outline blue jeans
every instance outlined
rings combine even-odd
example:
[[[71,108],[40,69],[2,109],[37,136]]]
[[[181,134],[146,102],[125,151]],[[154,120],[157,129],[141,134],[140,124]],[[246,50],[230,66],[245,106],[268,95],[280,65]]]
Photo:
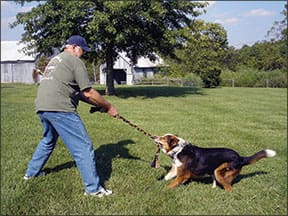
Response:
[[[102,187],[100,186],[99,177],[96,168],[96,164],[93,146],[92,142],[88,135],[87,131],[82,121],[77,113],[57,112],[38,112],[38,115],[41,121],[43,129],[43,137],[39,143],[28,166],[26,173],[26,175],[31,176],[36,176],[38,175],[53,151],[59,136],[61,137],[64,143],[73,157],[79,170],[83,180],[86,192],[91,193],[99,191]]]

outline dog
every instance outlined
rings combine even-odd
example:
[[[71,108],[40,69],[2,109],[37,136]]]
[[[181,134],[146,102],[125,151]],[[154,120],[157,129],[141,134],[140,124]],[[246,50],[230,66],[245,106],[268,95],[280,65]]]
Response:
[[[232,182],[240,172],[243,166],[250,165],[263,158],[275,157],[276,152],[268,149],[260,151],[251,156],[247,157],[240,156],[236,151],[228,148],[204,148],[198,147],[189,143],[183,139],[173,134],[166,134],[164,135],[155,137],[154,141],[162,151],[173,159],[172,167],[164,178],[165,181],[175,178],[167,187],[171,189],[176,187],[181,184],[183,184],[192,179],[196,179],[207,176],[212,176],[213,180],[213,184],[212,188],[215,188],[217,183],[223,187],[225,191],[232,191]]]

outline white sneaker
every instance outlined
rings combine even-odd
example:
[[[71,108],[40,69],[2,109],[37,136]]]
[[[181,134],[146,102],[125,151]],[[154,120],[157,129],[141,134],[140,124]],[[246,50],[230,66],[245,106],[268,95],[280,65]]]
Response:
[[[33,178],[46,175],[47,174],[43,171],[41,171],[38,175],[34,176],[28,176],[26,173],[23,178],[24,180],[28,180]]]
[[[106,196],[108,196],[112,194],[112,191],[107,189],[101,188],[103,189],[101,189],[98,191],[93,193],[89,193],[85,192],[84,195],[89,196],[97,196],[101,198],[102,197],[105,195]]]

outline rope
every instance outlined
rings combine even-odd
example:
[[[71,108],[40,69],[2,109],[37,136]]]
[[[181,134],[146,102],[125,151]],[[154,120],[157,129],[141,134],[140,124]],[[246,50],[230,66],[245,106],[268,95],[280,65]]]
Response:
[[[119,114],[116,118],[121,120],[130,126],[134,128],[146,136],[150,138],[154,141],[154,139],[157,137],[147,132],[138,126],[134,124],[122,116],[120,115]],[[154,156],[153,160],[151,164],[151,166],[155,168],[159,168],[160,167],[160,163],[158,159],[160,153],[160,149],[161,150],[159,145],[157,145],[157,150]],[[95,112],[100,111],[101,107],[91,107],[90,109],[90,113],[94,113]]]
[[[147,136],[152,139],[153,139],[153,140],[157,137],[145,131],[141,128],[131,122],[122,116],[119,115],[118,118],[120,119],[131,126],[132,127],[136,129],[140,132],[146,136]]]
[[[143,134],[154,140],[157,137],[147,132],[141,128],[131,122],[122,116],[119,115],[118,118],[120,119],[131,126],[132,127],[136,129]],[[157,150],[155,154],[154,155],[153,162],[152,160],[151,167],[158,168],[160,167],[160,163],[158,159],[160,152],[160,147],[161,146],[157,145]]]

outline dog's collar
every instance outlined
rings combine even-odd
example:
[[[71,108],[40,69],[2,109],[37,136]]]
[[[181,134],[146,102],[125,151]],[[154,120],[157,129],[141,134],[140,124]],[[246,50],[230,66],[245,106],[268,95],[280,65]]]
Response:
[[[167,153],[168,155],[172,157],[180,152],[183,148],[184,147],[189,144],[186,142],[179,142],[172,150]]]

